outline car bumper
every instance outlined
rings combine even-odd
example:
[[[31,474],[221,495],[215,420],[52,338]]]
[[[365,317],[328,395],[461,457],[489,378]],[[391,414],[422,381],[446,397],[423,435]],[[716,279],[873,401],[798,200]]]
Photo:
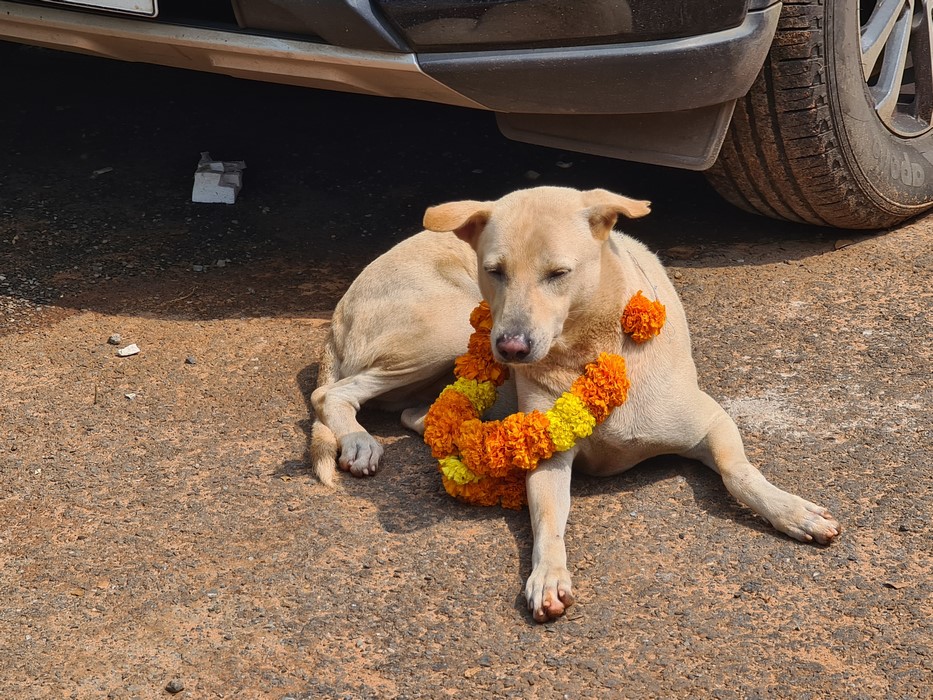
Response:
[[[501,47],[482,50],[427,50],[417,53],[406,49],[406,41],[372,19],[354,15],[369,32],[357,31],[344,47],[336,45],[342,26],[315,25],[312,39],[261,33],[272,29],[201,28],[0,0],[0,39],[130,61],[139,61],[259,80],[389,97],[414,99],[495,111],[502,131],[511,138],[554,147],[683,168],[706,169],[714,162],[730,121],[734,100],[748,92],[769,50],[782,4],[776,0],[750,0],[750,8],[737,26],[694,36],[567,47]],[[353,3],[334,0],[345,12],[355,12]]]
[[[254,79],[483,108],[504,113],[571,114],[635,114],[690,109],[725,102],[745,94],[753,82],[773,37],[780,5],[748,12],[740,26],[699,36],[662,40],[564,48],[526,48],[424,53],[411,53],[342,48],[323,42],[169,25],[126,18],[0,1],[0,38],[130,61],[140,61],[215,72]]]

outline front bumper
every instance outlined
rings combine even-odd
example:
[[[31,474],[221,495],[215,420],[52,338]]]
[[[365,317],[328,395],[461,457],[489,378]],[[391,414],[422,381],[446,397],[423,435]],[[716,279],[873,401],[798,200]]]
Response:
[[[341,33],[327,12],[328,25],[316,25],[312,39],[265,33],[259,30],[201,28],[0,0],[0,39],[130,61],[139,61],[273,82],[399,98],[408,98],[495,111],[504,134],[519,140],[669,166],[704,169],[713,164],[728,126],[734,100],[747,93],[768,53],[781,8],[779,0],[751,0],[751,8],[738,26],[695,36],[565,47],[502,47],[483,50],[427,50],[417,53],[407,49],[406,39],[378,22],[370,7],[357,19],[372,32],[355,31],[352,49],[335,45]],[[331,0],[347,13],[357,6],[348,0]]]

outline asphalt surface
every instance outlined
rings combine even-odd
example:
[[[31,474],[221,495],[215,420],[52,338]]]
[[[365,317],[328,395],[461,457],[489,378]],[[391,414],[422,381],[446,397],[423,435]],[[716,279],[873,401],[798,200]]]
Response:
[[[699,176],[511,143],[500,136],[490,115],[439,106],[306,91],[0,44],[0,483],[0,694],[20,698],[230,698],[610,697],[629,698],[933,698],[931,400],[931,220],[927,218],[872,236],[781,224],[738,212],[719,200]],[[653,215],[625,226],[664,258],[687,309],[702,386],[728,408],[742,428],[749,456],[778,485],[831,508],[845,529],[832,547],[813,547],[780,536],[729,497],[715,475],[689,460],[659,459],[612,480],[576,479],[567,541],[577,603],[565,618],[544,626],[531,621],[520,596],[532,545],[527,513],[466,507],[445,496],[427,448],[388,414],[365,412],[363,422],[386,444],[386,469],[372,480],[341,479],[335,492],[313,482],[306,454],[317,357],[334,305],[357,271],[393,243],[418,231],[425,206],[454,199],[484,199],[536,184],[602,187],[654,201]],[[244,188],[235,206],[191,204],[192,175],[200,152],[247,163]],[[142,351],[123,359],[107,341],[115,332]]]

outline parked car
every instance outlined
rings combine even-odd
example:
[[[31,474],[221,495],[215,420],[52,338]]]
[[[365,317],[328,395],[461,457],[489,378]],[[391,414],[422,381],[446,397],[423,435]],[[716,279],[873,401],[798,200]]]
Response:
[[[894,225],[933,206],[933,20],[929,3],[910,0],[559,0],[59,0],[55,2],[0,0],[0,39],[115,58],[223,73],[240,77],[401,98],[412,98],[493,111],[503,134],[517,140],[624,159],[706,171],[710,182],[726,199],[747,210],[782,219],[829,226],[872,229]]]

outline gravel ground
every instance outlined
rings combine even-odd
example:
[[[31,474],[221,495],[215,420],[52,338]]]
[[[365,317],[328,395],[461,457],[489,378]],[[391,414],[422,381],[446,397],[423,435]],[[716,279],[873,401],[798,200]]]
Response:
[[[0,694],[17,698],[434,698],[930,698],[933,666],[931,412],[931,218],[868,237],[787,225],[737,213],[717,200],[699,177],[509,143],[497,135],[490,116],[429,105],[317,93],[0,45],[6,94],[17,96],[0,114],[0,598]],[[783,538],[730,498],[716,476],[695,462],[657,459],[617,478],[575,480],[567,544],[578,602],[564,619],[539,627],[528,616],[520,594],[532,547],[527,513],[465,507],[445,496],[427,448],[386,413],[364,412],[363,421],[386,444],[387,468],[374,480],[341,479],[336,491],[315,483],[308,470],[309,397],[333,305],[359,269],[394,242],[417,231],[424,206],[449,199],[491,197],[531,184],[602,186],[655,201],[655,214],[626,229],[662,253],[686,305],[702,385],[728,408],[743,430],[749,455],[776,484],[830,507],[846,528],[838,542],[824,549]],[[191,176],[201,150],[247,162],[244,191],[234,206],[190,204]],[[120,359],[115,350],[133,342],[140,354]]]

